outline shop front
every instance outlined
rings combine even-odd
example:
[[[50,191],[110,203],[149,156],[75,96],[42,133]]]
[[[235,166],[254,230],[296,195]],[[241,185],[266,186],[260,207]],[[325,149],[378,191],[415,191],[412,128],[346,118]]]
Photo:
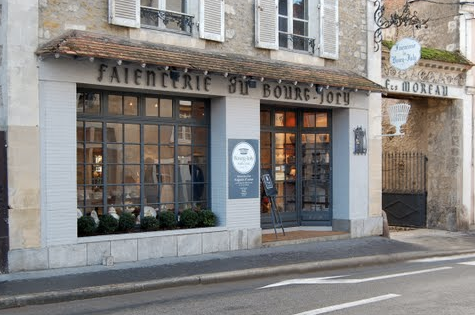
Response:
[[[284,108],[273,105],[261,106],[261,168],[273,170],[278,193],[274,200],[276,210],[280,213],[284,226],[331,226],[332,222],[331,202],[332,198],[332,170],[331,166],[332,154],[331,110],[326,109],[292,108]],[[270,206],[266,195],[261,206],[263,229],[271,224]]]
[[[37,249],[12,249],[9,253],[10,271],[41,269],[115,263],[165,257],[195,255],[223,251],[256,248],[261,246],[262,229],[272,228],[259,183],[261,170],[267,170],[273,175],[278,191],[274,205],[282,215],[285,226],[300,227],[310,226],[345,231],[355,237],[380,234],[382,226],[381,214],[370,214],[369,207],[379,201],[370,199],[368,172],[367,135],[357,139],[355,130],[367,130],[369,104],[378,105],[380,86],[352,72],[227,54],[216,54],[188,49],[135,42],[74,30],[38,49],[39,69],[41,144],[41,191],[42,247]],[[78,236],[77,217],[94,216],[133,214],[138,225],[148,217],[169,211],[178,219],[186,209],[211,209],[218,221],[211,227],[161,229],[157,231]]]

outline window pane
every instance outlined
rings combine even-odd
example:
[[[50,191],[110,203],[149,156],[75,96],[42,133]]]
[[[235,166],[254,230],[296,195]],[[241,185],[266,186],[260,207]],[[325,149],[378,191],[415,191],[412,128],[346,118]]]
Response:
[[[85,131],[86,141],[89,142],[102,142],[102,123],[92,122],[86,122],[85,125]]]
[[[125,165],[124,168],[124,175],[125,173],[124,182],[125,184],[129,184],[140,183],[140,165]]]
[[[159,142],[158,136],[159,132],[158,133],[159,129],[158,125],[144,125],[144,143],[154,144],[158,144]]]
[[[275,126],[284,126],[284,112],[276,112],[275,115]]]
[[[145,6],[157,8],[158,6],[158,0],[141,0],[141,6]]]
[[[140,163],[140,146],[138,145],[124,145],[125,160],[124,162],[128,164],[129,163]]]
[[[124,135],[125,137],[125,142],[130,143],[140,143],[140,125],[130,124],[126,124],[124,125],[125,131]]]
[[[295,18],[308,20],[308,14],[307,9],[308,7],[307,0],[293,0],[293,17]]]
[[[124,115],[132,115],[136,116],[138,113],[138,102],[136,97],[133,97],[127,96],[125,97],[124,98]]]
[[[191,101],[181,100],[180,99],[179,106],[179,118],[191,118],[191,105],[192,105]]]
[[[287,0],[279,0],[279,15],[288,15]]]
[[[76,100],[76,109],[77,113],[81,113],[84,112],[84,93],[77,93]]]
[[[316,127],[328,127],[328,120],[327,113],[317,113],[316,116]]]
[[[173,163],[174,161],[174,153],[175,151],[173,145],[172,147],[168,146],[161,146],[160,149],[160,159],[161,163]]]
[[[79,142],[83,142],[85,140],[84,135],[84,122],[77,122],[77,132],[76,130],[77,135],[76,135],[78,143]]]
[[[158,162],[158,146],[156,145],[145,145],[144,148],[144,158],[145,163],[150,164],[155,163],[157,160]]]
[[[173,108],[172,104],[173,104],[171,99],[160,99],[160,117],[173,117]]]
[[[307,22],[297,21],[294,20],[293,23],[293,34],[305,36],[309,35],[308,34],[308,24]],[[297,38],[299,38],[298,36]]]
[[[193,132],[192,133],[193,137],[193,141],[195,145],[207,145],[208,143],[208,129],[203,127],[192,127]]]
[[[193,103],[192,110],[192,117],[197,120],[200,121],[204,120],[205,118],[205,106],[204,102],[198,102],[194,101]]]
[[[100,94],[92,93],[84,93],[84,110],[86,113],[90,113],[99,114],[101,110],[100,98]]]
[[[107,167],[107,184],[123,184],[124,180],[123,175],[123,165],[119,164],[120,165],[112,165],[108,164]]]
[[[159,167],[159,178],[161,183],[164,184],[168,184],[173,183],[175,182],[174,171],[174,164],[161,164]]]
[[[262,110],[260,113],[260,124],[266,126],[270,126],[270,119],[271,115],[269,110]]]
[[[174,126],[168,125],[161,125],[160,128],[160,143],[164,145],[165,144],[170,144],[174,143]]]
[[[107,142],[123,142],[122,132],[123,128],[123,125],[121,124],[108,123],[107,126]]]
[[[107,163],[112,164],[116,164],[116,163],[120,164],[124,163],[123,156],[123,148],[122,144],[107,144]]]
[[[108,102],[107,106],[108,110],[108,113],[114,115],[121,115],[122,113],[122,96],[118,95],[109,95],[108,98]]]
[[[181,164],[188,164],[191,160],[191,146],[185,146],[182,145],[178,146],[178,152],[177,152],[180,165]]]
[[[145,115],[148,116],[158,117],[159,109],[159,104],[158,106],[159,100],[156,98],[146,98],[145,100],[146,106],[145,111]]]
[[[185,9],[184,2],[183,0],[166,0],[166,10],[174,11],[177,12],[186,13]]]
[[[304,127],[309,128],[311,128],[315,126],[315,115],[314,113],[310,113],[306,112],[307,113],[304,113],[303,121]]]
[[[285,126],[288,127],[295,127],[296,125],[296,121],[295,112],[286,112],[285,115]]]
[[[288,31],[288,19],[283,17],[279,17],[279,31],[282,32],[287,33]]]

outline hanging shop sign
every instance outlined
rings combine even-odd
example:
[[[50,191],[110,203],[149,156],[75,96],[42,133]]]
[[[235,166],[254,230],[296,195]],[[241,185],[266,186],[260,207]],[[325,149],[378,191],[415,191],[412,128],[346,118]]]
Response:
[[[404,38],[396,43],[390,50],[390,62],[393,67],[400,70],[406,70],[410,68],[416,64],[419,60],[421,56],[421,46],[416,40],[409,38]]]
[[[258,140],[230,139],[228,141],[228,157],[229,163],[228,167],[229,171],[229,199],[258,198],[259,194],[258,153]]]

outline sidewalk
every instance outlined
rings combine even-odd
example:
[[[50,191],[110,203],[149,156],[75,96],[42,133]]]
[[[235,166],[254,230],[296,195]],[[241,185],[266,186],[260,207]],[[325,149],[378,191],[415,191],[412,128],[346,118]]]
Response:
[[[329,269],[388,263],[424,257],[475,253],[475,232],[453,232],[424,229],[402,231],[391,231],[390,238],[376,237],[349,239],[347,235],[326,235],[304,241],[301,239],[289,240],[284,244],[276,244],[266,243],[266,247],[250,250],[228,252],[196,256],[165,258],[139,262],[117,264],[113,266],[96,266],[28,272],[0,275],[0,309],[28,305],[50,303],[157,289],[185,285],[194,285],[276,275],[292,274]]]

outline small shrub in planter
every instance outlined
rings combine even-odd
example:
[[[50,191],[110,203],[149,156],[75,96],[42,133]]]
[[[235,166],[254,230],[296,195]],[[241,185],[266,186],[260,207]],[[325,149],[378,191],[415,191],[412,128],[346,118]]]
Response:
[[[135,215],[131,213],[127,212],[124,212],[120,215],[119,220],[119,225],[118,227],[119,231],[128,232],[132,231],[134,229],[135,225]]]
[[[103,234],[109,234],[113,233],[117,231],[119,226],[119,221],[109,214],[104,214],[106,215],[102,215],[99,219],[99,222],[98,231]]]
[[[151,216],[147,216],[142,218],[141,217],[141,221],[140,226],[142,230],[147,231],[155,231],[159,229],[159,222],[155,217]]]
[[[215,214],[210,210],[208,209],[204,209],[206,210],[201,210],[197,212],[198,214],[198,226],[201,227],[211,227],[215,226],[217,222],[217,218]]]
[[[165,229],[172,229],[176,228],[177,224],[177,221],[174,212],[169,211],[166,211],[158,213],[159,223],[160,228]]]
[[[96,232],[97,228],[94,219],[90,216],[83,216],[79,218],[78,217],[77,221],[78,237],[87,236],[93,235]]]
[[[197,212],[191,209],[184,209],[180,216],[180,226],[184,228],[195,228],[198,224],[199,220]]]

